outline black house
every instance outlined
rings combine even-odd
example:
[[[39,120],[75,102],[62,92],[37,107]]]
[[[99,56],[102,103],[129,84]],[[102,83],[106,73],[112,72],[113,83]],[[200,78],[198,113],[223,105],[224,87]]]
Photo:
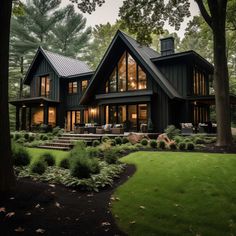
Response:
[[[155,132],[162,132],[167,125],[172,124],[177,126],[181,123],[192,123],[207,122],[209,118],[209,106],[214,103],[214,96],[209,94],[209,85],[212,79],[213,66],[193,50],[175,54],[174,45],[174,39],[170,37],[161,40],[161,54],[146,46],[142,46],[132,38],[118,30],[95,72],[91,71],[89,67],[83,62],[53,53],[39,48],[24,80],[24,84],[30,86],[30,95],[27,99],[22,97],[9,103],[16,105],[16,129],[26,129],[30,130],[35,126],[42,124],[64,127],[69,131],[74,129],[74,124],[96,123],[101,124],[129,124],[128,129],[132,131],[140,131],[141,124],[146,124],[152,121]]]

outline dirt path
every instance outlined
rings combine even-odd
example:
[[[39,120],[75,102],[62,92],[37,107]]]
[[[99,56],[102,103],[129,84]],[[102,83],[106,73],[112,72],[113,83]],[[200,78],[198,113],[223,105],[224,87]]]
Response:
[[[0,223],[1,235],[7,236],[18,235],[48,235],[53,236],[64,235],[68,236],[89,235],[125,235],[117,228],[109,208],[110,198],[115,188],[126,181],[135,171],[135,166],[128,166],[125,171],[115,183],[113,187],[103,190],[97,193],[73,191],[62,186],[51,186],[45,183],[40,183],[29,180],[20,180],[14,192],[7,196],[0,196]]]

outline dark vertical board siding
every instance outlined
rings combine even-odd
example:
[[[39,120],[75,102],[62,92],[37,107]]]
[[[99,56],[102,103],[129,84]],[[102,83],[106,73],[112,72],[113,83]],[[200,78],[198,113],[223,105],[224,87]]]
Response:
[[[50,99],[58,101],[59,99],[59,79],[57,75],[52,68],[48,62],[44,59],[42,59],[42,60],[39,64],[33,76],[33,78],[31,82],[31,96],[38,96],[39,91],[36,90],[38,90],[37,85],[37,80],[38,80],[40,76],[49,75],[49,76],[52,81],[52,86],[50,95]]]

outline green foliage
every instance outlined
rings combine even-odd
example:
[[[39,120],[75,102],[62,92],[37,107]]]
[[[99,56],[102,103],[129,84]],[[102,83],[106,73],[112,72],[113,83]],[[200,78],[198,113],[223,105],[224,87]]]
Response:
[[[142,139],[140,143],[144,146],[147,146],[148,145],[148,141],[145,137],[144,139]]]
[[[129,139],[127,137],[123,137],[122,142],[124,144],[129,143]]]
[[[59,165],[61,168],[68,169],[70,168],[70,163],[68,158],[63,158],[65,159],[62,159]]]
[[[164,131],[170,139],[172,139],[176,136],[179,136],[180,134],[180,130],[178,129],[173,125],[171,125],[167,126],[167,127]]]
[[[172,150],[176,150],[177,148],[177,147],[176,143],[172,142],[169,144],[169,148]]]
[[[179,150],[185,150],[186,148],[186,143],[185,142],[181,142],[180,144],[179,142],[178,148],[179,146]]]
[[[41,175],[46,171],[47,165],[44,161],[40,160],[38,161],[37,161],[32,164],[30,168],[31,172],[37,174]]]
[[[12,154],[15,167],[16,166],[26,166],[30,164],[31,157],[27,150],[23,146],[15,144],[13,144],[12,147]]]
[[[188,143],[187,144],[187,150],[191,151],[194,150],[195,146],[194,143],[190,142]]]
[[[179,135],[175,136],[174,135],[173,139],[177,144],[183,141],[183,137],[181,136],[177,136]]]
[[[195,140],[195,144],[204,144],[205,142],[205,140],[201,138],[197,137]]]
[[[54,154],[49,153],[45,153],[41,155],[40,159],[41,159],[46,162],[48,166],[54,166],[55,164],[55,159],[53,155]]]
[[[122,138],[120,137],[115,137],[115,141],[117,145],[123,144],[122,143]]]
[[[117,153],[117,151],[113,149],[109,149],[111,150],[107,150],[104,154],[104,160],[109,164],[116,164],[118,160]]]
[[[163,150],[166,148],[166,143],[163,141],[161,141],[158,143],[158,147]]]
[[[98,174],[100,170],[99,165],[99,163],[97,159],[95,158],[89,158],[81,157],[77,157],[72,163],[70,168],[71,172],[71,174],[73,177],[82,178],[88,178],[93,174]]]
[[[116,141],[114,139],[110,139],[109,142],[111,146],[116,146]]]
[[[93,140],[92,145],[94,147],[98,147],[96,146],[100,145],[100,141],[98,140]]]
[[[101,140],[102,142],[106,142],[111,139],[107,136],[103,136]]]
[[[154,129],[152,120],[149,118],[148,121],[148,125],[147,123],[148,128],[147,126],[148,132],[153,132],[153,128]]]
[[[64,129],[62,129],[58,126],[55,126],[57,127],[53,128],[52,133],[54,136],[60,136],[62,133],[63,135]]]
[[[19,133],[16,133],[14,137],[15,140],[17,140],[21,138],[23,136]]]
[[[30,135],[28,134],[30,133],[25,133],[24,136],[25,139],[28,140],[29,140]]]
[[[86,148],[86,152],[87,152],[89,157],[94,158],[92,157],[98,158],[100,155],[100,149],[96,147],[88,147]]]
[[[157,148],[157,141],[155,140],[151,140],[149,144],[151,146],[149,147],[156,148]]]

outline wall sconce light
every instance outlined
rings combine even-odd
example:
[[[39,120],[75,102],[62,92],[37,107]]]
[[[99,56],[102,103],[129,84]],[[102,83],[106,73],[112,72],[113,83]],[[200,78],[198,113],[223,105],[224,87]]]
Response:
[[[95,114],[96,110],[97,109],[92,108],[91,111],[92,114]]]
[[[197,102],[195,100],[194,103],[195,107],[197,104]]]
[[[135,113],[134,112],[131,116],[132,119],[136,119],[137,118],[137,114]]]
[[[40,107],[43,107],[45,105],[42,103],[41,102]]]
[[[23,103],[22,108],[26,108],[26,105],[24,104]]]

